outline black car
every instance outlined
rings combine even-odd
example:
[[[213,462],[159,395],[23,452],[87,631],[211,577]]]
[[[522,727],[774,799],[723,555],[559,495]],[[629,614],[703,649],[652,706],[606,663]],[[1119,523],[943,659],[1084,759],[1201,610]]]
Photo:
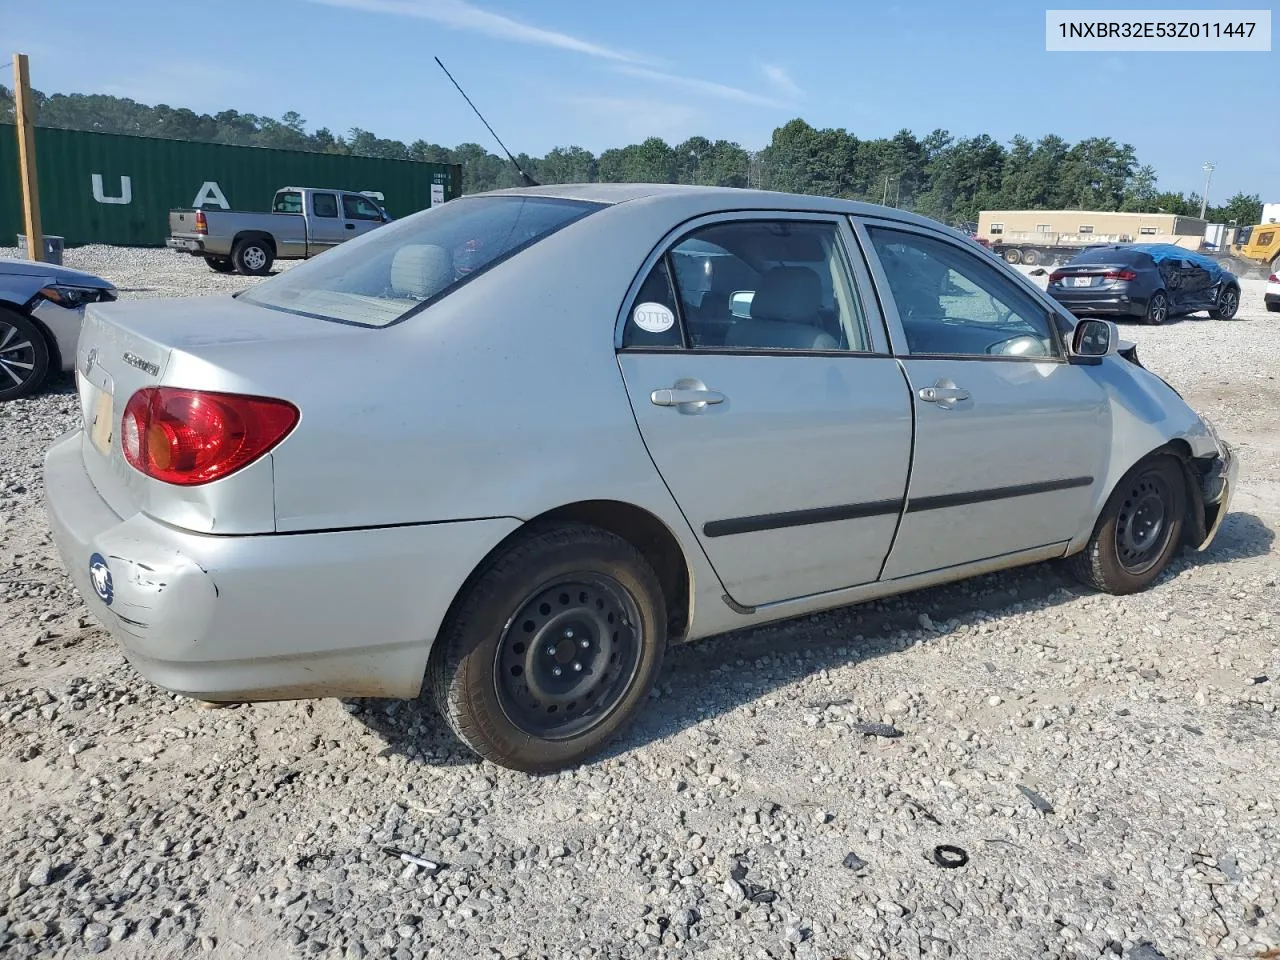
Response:
[[[1232,320],[1240,304],[1239,279],[1211,258],[1170,244],[1136,244],[1093,247],[1051,272],[1047,292],[1076,316],[1134,317],[1148,324],[1162,324],[1167,318],[1202,311],[1219,320]]]

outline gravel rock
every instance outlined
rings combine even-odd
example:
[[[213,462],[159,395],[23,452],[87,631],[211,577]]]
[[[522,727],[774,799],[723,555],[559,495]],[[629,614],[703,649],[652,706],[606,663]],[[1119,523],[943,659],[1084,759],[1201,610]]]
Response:
[[[42,452],[80,416],[69,378],[38,396],[0,406],[0,880],[0,956],[139,956],[637,958],[1044,958],[1157,957],[1257,956],[1280,944],[1280,830],[1274,776],[1280,765],[1280,683],[1250,680],[1280,676],[1280,555],[1273,535],[1280,517],[1280,343],[1256,282],[1247,280],[1239,322],[1192,318],[1157,328],[1122,325],[1146,364],[1207,413],[1241,455],[1241,490],[1212,550],[1184,552],[1151,591],[1122,598],[1093,595],[1044,564],[672,649],[655,698],[607,756],[576,771],[534,779],[474,761],[423,704],[379,701],[268,703],[211,710],[142,682],[76,596],[49,541],[42,505]],[[228,293],[254,283],[165,250],[68,249],[67,264],[101,273],[121,286],[122,297]],[[965,870],[939,870],[926,855],[943,842],[971,851]],[[859,721],[903,717],[909,737],[865,736]],[[450,866],[435,874],[383,854],[386,845]],[[1057,812],[1047,817],[1015,789],[1027,783]]]

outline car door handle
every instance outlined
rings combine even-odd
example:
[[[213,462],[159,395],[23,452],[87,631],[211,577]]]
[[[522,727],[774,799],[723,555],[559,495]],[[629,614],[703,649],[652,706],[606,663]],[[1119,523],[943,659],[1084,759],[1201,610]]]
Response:
[[[691,388],[673,387],[654,390],[651,394],[651,401],[654,405],[666,407],[679,406],[695,404],[718,404],[724,402],[726,398],[722,393],[705,388]]]
[[[949,408],[957,402],[969,399],[970,395],[968,391],[955,385],[949,381],[940,381],[932,386],[921,388],[918,392],[918,396],[923,402],[935,403],[944,408]]]
[[[350,230],[355,230],[355,224],[349,222],[345,224],[345,229]]]

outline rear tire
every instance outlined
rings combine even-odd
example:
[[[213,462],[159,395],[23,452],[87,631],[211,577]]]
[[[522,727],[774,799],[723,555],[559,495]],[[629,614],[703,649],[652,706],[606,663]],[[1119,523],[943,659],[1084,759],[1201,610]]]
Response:
[[[1147,325],[1161,325],[1169,316],[1169,303],[1167,295],[1162,291],[1157,291],[1149,298],[1146,311],[1142,318],[1142,322]]]
[[[49,345],[42,331],[30,320],[17,312],[0,307],[0,403],[26,396],[38,389],[47,380],[50,358]]]
[[[232,253],[232,260],[237,271],[243,275],[254,276],[263,276],[269,273],[274,259],[274,255],[270,247],[264,241],[256,240],[241,240],[235,244]]]
[[[1067,570],[1084,584],[1106,593],[1121,595],[1143,591],[1164,572],[1181,544],[1187,501],[1184,470],[1178,459],[1171,454],[1156,454],[1143,459],[1121,479],[1106,503],[1084,550],[1064,560]]]
[[[1018,248],[1006,248],[1002,253],[1003,259],[1010,264],[1017,264],[1021,261],[1022,253]]]
[[[1235,287],[1228,287],[1221,292],[1218,301],[1214,308],[1209,311],[1211,317],[1216,320],[1228,321],[1233,319],[1238,311],[1240,299],[1240,290]]]
[[[222,257],[205,256],[205,261],[211,270],[220,273],[231,273],[237,268],[230,258]]]
[[[1023,265],[1034,266],[1040,264],[1043,258],[1041,252],[1035,249],[1025,249],[1022,254],[1021,261]]]
[[[439,635],[428,668],[428,683],[439,709],[459,739],[480,756],[504,767],[541,774],[573,766],[596,754],[631,719],[646,698],[660,670],[667,639],[665,601],[655,572],[635,547],[611,533],[595,527],[573,524],[533,529],[481,569]]]

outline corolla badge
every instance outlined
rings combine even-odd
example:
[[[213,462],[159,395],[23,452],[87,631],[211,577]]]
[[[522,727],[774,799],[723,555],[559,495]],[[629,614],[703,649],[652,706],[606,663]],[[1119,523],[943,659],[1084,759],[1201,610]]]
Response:
[[[153,376],[158,375],[160,369],[158,365],[152,362],[146,360],[131,352],[125,352],[121,358],[124,362]]]
[[[109,606],[113,600],[113,590],[112,575],[103,556],[95,552],[90,558],[89,565],[91,580],[95,592],[104,603]]]

